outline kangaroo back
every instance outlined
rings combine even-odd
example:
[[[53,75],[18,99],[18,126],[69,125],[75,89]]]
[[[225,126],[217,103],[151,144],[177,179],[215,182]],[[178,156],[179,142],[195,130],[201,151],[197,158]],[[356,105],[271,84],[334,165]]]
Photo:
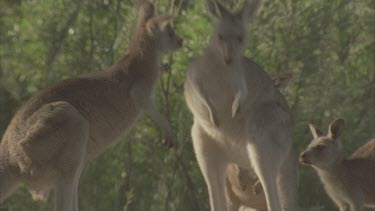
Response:
[[[359,148],[355,151],[351,157],[352,158],[362,158],[371,159],[375,160],[375,139],[372,139],[364,145]]]

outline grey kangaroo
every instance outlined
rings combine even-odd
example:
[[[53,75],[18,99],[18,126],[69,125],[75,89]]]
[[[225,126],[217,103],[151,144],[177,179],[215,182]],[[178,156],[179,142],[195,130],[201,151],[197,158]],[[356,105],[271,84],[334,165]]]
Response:
[[[21,182],[25,183],[35,199],[43,199],[50,189],[55,189],[56,200],[55,205],[55,211],[78,211],[78,185],[82,170],[86,164],[101,154],[110,146],[116,143],[124,132],[130,129],[144,110],[161,128],[166,138],[171,144],[174,140],[174,135],[168,121],[157,109],[153,102],[152,97],[161,73],[160,65],[162,54],[180,48],[183,40],[175,34],[171,26],[172,15],[153,16],[153,4],[143,0],[139,7],[139,17],[138,24],[127,51],[121,59],[106,70],[89,75],[65,80],[43,90],[32,98],[15,114],[2,139],[0,147],[0,203],[12,194]]]
[[[229,164],[226,173],[226,189],[227,207],[229,211],[238,211],[242,207],[246,207],[254,209],[258,211],[267,211],[267,205],[266,200],[262,186],[253,169],[248,169],[242,168],[235,164]],[[293,75],[289,73],[285,74],[279,75],[273,77],[272,80],[276,87],[280,89],[284,88],[289,82],[292,79]]]
[[[213,0],[206,0],[208,8],[214,19],[214,31],[208,46],[202,55],[196,59],[189,65],[185,85],[185,100],[194,117],[194,123],[192,129],[192,136],[195,153],[208,188],[211,211],[227,211],[227,204],[225,198],[225,174],[228,164],[235,163],[241,167],[254,170],[262,185],[266,198],[269,211],[292,211],[297,210],[296,202],[297,172],[297,158],[292,148],[292,121],[288,105],[286,101],[267,74],[251,60],[243,56],[247,39],[247,22],[252,19],[258,8],[260,0],[247,1],[243,9],[236,13],[230,12],[219,3]]]
[[[312,142],[300,156],[300,162],[304,164],[311,165],[317,172],[322,182],[327,193],[341,211],[358,211],[363,210],[363,206],[375,208],[375,139],[371,140],[366,144],[361,147],[349,158],[345,158],[344,152],[341,141],[341,134],[344,128],[344,119],[336,119],[329,125],[328,134],[325,135],[314,126],[310,124],[310,129],[313,136]]]

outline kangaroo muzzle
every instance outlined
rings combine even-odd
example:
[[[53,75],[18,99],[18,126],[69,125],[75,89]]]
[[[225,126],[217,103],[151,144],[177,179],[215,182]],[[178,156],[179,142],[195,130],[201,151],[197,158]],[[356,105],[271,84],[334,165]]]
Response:
[[[229,65],[233,63],[233,57],[232,52],[228,47],[227,45],[223,45],[222,48],[224,60],[224,63],[227,65]]]
[[[311,161],[309,159],[307,154],[305,153],[307,152],[303,152],[302,154],[301,152],[299,159],[300,163],[307,165],[310,165],[311,163]]]

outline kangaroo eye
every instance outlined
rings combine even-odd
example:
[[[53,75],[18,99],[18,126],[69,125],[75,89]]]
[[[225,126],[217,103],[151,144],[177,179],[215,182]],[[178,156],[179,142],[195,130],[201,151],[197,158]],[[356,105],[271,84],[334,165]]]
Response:
[[[237,39],[239,43],[242,43],[243,41],[243,37],[242,36],[238,36]]]
[[[321,151],[325,149],[326,146],[324,145],[318,145],[314,148],[318,151]]]

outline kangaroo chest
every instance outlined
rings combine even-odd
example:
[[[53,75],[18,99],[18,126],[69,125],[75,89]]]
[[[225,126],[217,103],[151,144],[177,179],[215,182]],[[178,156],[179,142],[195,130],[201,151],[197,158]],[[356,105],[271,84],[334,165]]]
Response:
[[[358,194],[361,194],[360,187],[356,186],[352,186],[350,182],[348,180],[352,180],[355,178],[350,178],[350,174],[349,176],[345,171],[340,171],[338,175],[320,171],[319,174],[324,185],[324,187],[328,195],[333,199],[338,198],[343,201],[349,204],[354,198],[358,196]],[[356,181],[351,181],[354,182]]]
[[[244,89],[247,89],[246,82],[242,72],[242,70],[225,68],[224,70],[217,70],[218,67],[212,67],[208,74],[200,78],[202,79],[201,83],[203,87],[203,92],[205,92],[212,105],[217,111],[219,113],[223,115],[231,115],[232,105],[236,97],[240,92],[244,92]]]

